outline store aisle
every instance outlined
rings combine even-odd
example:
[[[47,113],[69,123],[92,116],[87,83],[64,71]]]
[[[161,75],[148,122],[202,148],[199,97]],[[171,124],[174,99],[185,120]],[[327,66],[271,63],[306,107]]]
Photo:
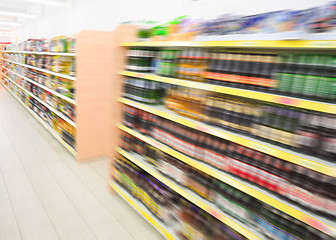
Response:
[[[162,239],[161,235],[153,228],[125,202],[115,194],[111,193],[107,185],[107,159],[102,159],[92,163],[78,164],[69,152],[30,115],[0,84],[0,240],[33,239],[31,240],[74,239],[102,239],[106,240],[113,239],[119,240],[124,239],[142,239],[151,240]]]

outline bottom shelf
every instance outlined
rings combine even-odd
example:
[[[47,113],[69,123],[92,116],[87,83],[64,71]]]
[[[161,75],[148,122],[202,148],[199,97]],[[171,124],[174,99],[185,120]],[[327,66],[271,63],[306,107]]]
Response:
[[[33,117],[40,122],[40,124],[46,128],[64,147],[74,156],[76,156],[76,151],[64,141],[54,129],[53,129],[41,119],[37,116],[37,114],[25,105],[6,85],[4,85],[2,81],[0,81],[2,85],[25,109],[32,114]]]
[[[121,197],[134,209],[144,218],[154,227],[167,239],[172,240],[179,239],[173,234],[174,230],[160,222],[151,212],[146,209],[140,201],[136,199],[128,193],[121,187],[115,182],[111,180],[110,185],[118,194]]]

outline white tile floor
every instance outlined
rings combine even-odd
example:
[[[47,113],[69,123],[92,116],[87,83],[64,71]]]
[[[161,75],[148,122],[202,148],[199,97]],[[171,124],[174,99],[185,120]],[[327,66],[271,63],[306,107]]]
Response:
[[[144,239],[149,240],[163,239],[160,234],[125,202],[108,188],[107,181],[107,160],[103,159],[95,162],[82,164],[77,163],[69,152],[3,88],[0,83],[0,240],[14,240],[18,239],[39,240],[65,239],[69,240],[100,239],[107,240],[111,239],[122,240]]]

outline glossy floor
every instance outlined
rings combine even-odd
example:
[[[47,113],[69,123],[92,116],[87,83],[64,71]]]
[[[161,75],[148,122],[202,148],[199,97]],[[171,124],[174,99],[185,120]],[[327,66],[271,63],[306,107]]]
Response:
[[[107,160],[103,159],[90,163],[81,164],[77,163],[70,153],[50,134],[0,85],[0,240],[14,240],[19,239],[40,240],[65,239],[70,240],[101,239],[105,240],[114,239],[118,240],[125,239],[141,239],[152,240],[163,239],[160,234],[118,196],[110,192],[107,183]]]

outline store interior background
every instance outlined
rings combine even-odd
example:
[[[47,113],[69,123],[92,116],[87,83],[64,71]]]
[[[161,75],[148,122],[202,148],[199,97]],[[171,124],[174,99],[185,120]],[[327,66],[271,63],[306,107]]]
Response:
[[[41,4],[41,0],[37,1],[27,0],[0,0],[0,10],[8,10],[17,11],[34,14],[37,18],[18,18],[14,20],[22,24],[17,27],[13,27],[9,30],[0,32],[0,42],[10,42],[21,41],[31,38],[49,38],[62,35],[70,36],[84,29],[107,31],[111,31],[119,24],[123,22],[142,20],[154,20],[160,23],[164,23],[176,17],[188,15],[194,18],[213,18],[218,15],[226,13],[241,14],[255,14],[270,11],[286,9],[303,9],[320,5],[329,2],[329,0],[302,0],[298,1],[288,0],[275,1],[263,0],[155,0],[51,0],[65,3],[62,6],[54,5]],[[6,21],[9,17],[0,16],[0,21]]]

